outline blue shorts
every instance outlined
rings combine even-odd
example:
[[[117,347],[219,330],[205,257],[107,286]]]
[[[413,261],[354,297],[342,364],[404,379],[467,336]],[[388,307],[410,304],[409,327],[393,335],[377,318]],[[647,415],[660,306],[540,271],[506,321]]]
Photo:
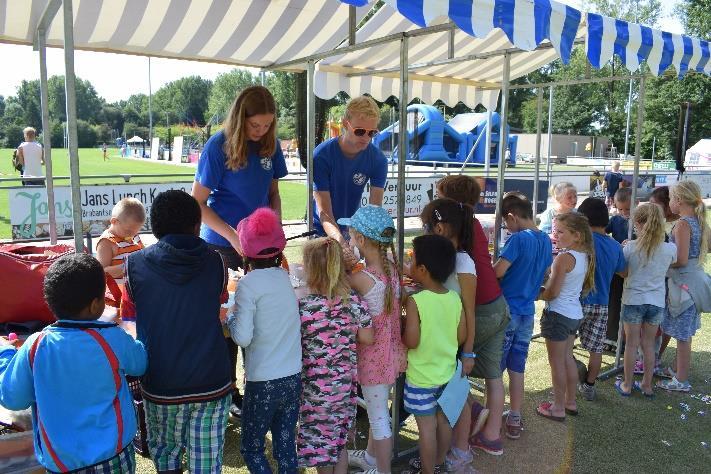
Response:
[[[621,311],[621,322],[629,324],[640,324],[644,323],[652,325],[659,325],[663,318],[664,312],[664,308],[649,304],[635,305],[627,305],[623,304]]]
[[[501,364],[502,371],[507,369],[519,373],[524,373],[530,342],[532,337],[534,325],[534,314],[526,315],[522,315],[511,313],[510,318],[505,334]]]
[[[438,407],[437,401],[443,390],[446,385],[432,387],[430,388],[417,387],[406,380],[404,390],[404,407],[407,412],[416,416],[430,416],[436,414]]]

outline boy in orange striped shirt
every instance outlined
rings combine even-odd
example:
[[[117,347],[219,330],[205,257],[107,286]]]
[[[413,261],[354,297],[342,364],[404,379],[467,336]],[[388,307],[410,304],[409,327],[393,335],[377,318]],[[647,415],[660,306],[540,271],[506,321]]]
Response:
[[[144,248],[143,244],[138,233],[145,223],[146,213],[143,204],[137,198],[123,198],[113,208],[109,228],[102,233],[96,246],[97,258],[107,274],[114,278],[123,293],[123,287],[125,272],[125,262],[128,255]]]

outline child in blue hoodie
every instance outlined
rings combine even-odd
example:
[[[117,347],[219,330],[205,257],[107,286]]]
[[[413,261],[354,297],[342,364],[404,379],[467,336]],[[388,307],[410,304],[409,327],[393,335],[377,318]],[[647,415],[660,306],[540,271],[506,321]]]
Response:
[[[201,210],[196,200],[184,191],[170,190],[158,195],[152,203],[150,217],[153,233],[159,240],[155,244],[128,257],[126,265],[126,292],[135,306],[137,338],[145,343],[150,363],[142,382],[149,451],[158,471],[180,471],[185,450],[190,472],[221,473],[224,439],[233,387],[229,354],[219,317],[220,303],[226,301],[226,276],[222,258],[198,236],[201,220]]]
[[[22,410],[32,406],[35,450],[38,461],[50,472],[117,472],[126,473],[135,471],[135,455],[132,443],[137,427],[133,401],[125,376],[141,376],[146,369],[147,359],[143,344],[135,340],[114,323],[97,321],[104,309],[104,271],[99,261],[87,254],[71,254],[60,258],[48,269],[44,281],[44,298],[58,321],[28,338],[24,345],[17,351],[2,338],[0,344],[0,404],[10,410]]]

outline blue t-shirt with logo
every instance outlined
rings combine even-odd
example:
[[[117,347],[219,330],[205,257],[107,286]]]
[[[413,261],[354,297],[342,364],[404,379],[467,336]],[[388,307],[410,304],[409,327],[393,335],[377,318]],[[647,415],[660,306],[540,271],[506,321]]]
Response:
[[[227,158],[223,150],[225,139],[224,133],[220,131],[212,136],[206,143],[198,163],[195,180],[211,190],[206,204],[226,223],[234,227],[244,218],[248,216],[258,208],[269,205],[269,191],[273,179],[280,179],[288,174],[285,160],[278,142],[274,154],[270,157],[262,158],[258,153],[259,145],[255,142],[248,142],[248,155],[246,167],[235,171],[226,168]],[[199,235],[208,243],[227,247],[231,244],[223,237],[203,223]]]
[[[624,255],[622,246],[613,238],[593,231],[593,236],[595,252],[595,289],[589,293],[586,297],[581,300],[581,304],[592,305],[609,305],[609,298],[610,284],[615,273],[624,271],[627,266]]]
[[[506,260],[511,264],[504,275],[500,284],[505,298],[512,314],[523,315],[531,315],[535,313],[535,301],[540,291],[547,269],[551,266],[553,258],[552,244],[548,235],[542,231],[526,229],[512,234],[507,241],[500,257]]]
[[[366,183],[370,180],[370,186],[384,188],[387,177],[387,160],[383,153],[371,143],[354,158],[348,158],[342,153],[337,137],[324,142],[317,146],[314,152],[314,158],[313,179],[314,191],[326,191],[330,193],[333,217],[336,221],[340,218],[350,218],[361,205],[361,200]],[[314,202],[314,227],[321,235],[325,235],[318,216],[318,210]],[[344,232],[346,227],[340,226]]]

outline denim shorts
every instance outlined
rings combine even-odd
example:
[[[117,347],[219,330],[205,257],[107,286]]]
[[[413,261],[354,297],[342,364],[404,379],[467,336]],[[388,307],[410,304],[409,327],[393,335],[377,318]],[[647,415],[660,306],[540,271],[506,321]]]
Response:
[[[664,312],[664,308],[649,304],[635,305],[627,305],[623,304],[621,312],[621,322],[629,324],[640,324],[644,323],[652,325],[659,325],[663,318]]]
[[[582,322],[582,319],[575,319],[569,318],[557,312],[544,309],[540,322],[541,332],[544,338],[552,341],[561,342],[566,340],[571,336],[575,336]]]
[[[509,370],[519,373],[524,373],[534,326],[534,314],[527,315],[511,314],[511,318],[505,333],[503,348],[503,355],[501,361],[501,370]]]

